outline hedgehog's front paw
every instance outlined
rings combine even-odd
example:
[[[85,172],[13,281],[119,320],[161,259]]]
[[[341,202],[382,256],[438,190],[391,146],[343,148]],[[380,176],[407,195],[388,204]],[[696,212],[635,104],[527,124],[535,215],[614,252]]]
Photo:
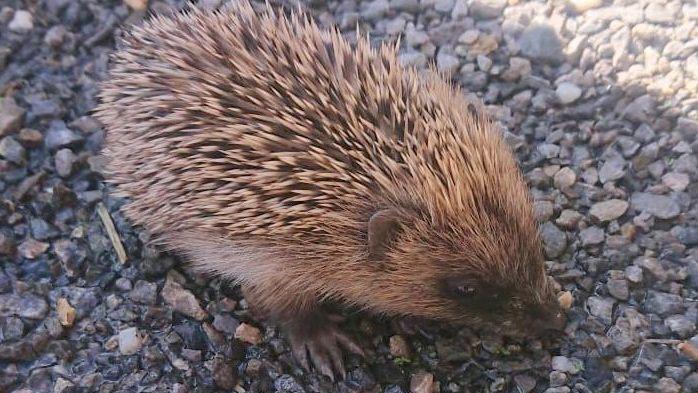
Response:
[[[309,372],[311,363],[316,370],[334,380],[335,374],[344,378],[346,374],[344,367],[342,348],[357,355],[364,356],[363,350],[348,336],[341,331],[337,325],[326,316],[319,314],[296,321],[288,327],[287,332],[293,354],[296,360]]]

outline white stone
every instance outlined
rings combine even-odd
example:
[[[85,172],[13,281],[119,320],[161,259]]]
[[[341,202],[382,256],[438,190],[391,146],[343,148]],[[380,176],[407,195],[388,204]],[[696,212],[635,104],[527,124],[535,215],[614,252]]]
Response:
[[[23,10],[17,10],[14,14],[13,18],[10,22],[8,26],[11,31],[18,32],[27,32],[33,28],[33,17],[31,13],[27,11]]]
[[[141,338],[138,333],[137,328],[131,327],[120,331],[118,335],[118,343],[119,351],[124,355],[131,355],[137,353],[140,349],[143,343]]]
[[[561,103],[566,105],[572,103],[582,96],[582,89],[572,83],[568,82],[561,82],[556,89],[556,93]]]

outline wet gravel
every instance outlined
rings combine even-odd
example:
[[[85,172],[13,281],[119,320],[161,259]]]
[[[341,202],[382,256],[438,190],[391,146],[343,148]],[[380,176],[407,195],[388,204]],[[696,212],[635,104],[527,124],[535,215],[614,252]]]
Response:
[[[145,246],[146,236],[131,227],[117,210],[122,202],[108,197],[101,182],[99,152],[104,132],[89,113],[96,103],[97,82],[104,77],[116,34],[152,13],[181,8],[179,1],[4,0],[0,5],[0,391],[14,392],[334,392],[668,392],[698,392],[698,318],[698,62],[698,6],[690,0],[606,0],[532,1],[506,0],[434,0],[312,1],[304,3],[323,26],[338,25],[350,38],[357,25],[377,43],[402,37],[401,62],[421,69],[431,63],[485,102],[518,156],[533,193],[550,272],[573,299],[565,338],[556,342],[515,342],[466,329],[355,316],[346,324],[368,351],[367,359],[349,358],[347,380],[336,384],[296,367],[279,332],[252,319],[238,290],[219,280],[188,275],[174,258]],[[119,259],[97,207],[106,206],[127,255],[126,262]],[[224,0],[204,0],[203,7],[222,7]]]

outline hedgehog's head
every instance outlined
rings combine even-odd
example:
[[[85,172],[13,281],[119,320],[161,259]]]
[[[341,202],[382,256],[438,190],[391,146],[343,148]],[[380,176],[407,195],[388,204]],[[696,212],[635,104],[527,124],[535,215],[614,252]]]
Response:
[[[535,222],[522,222],[516,219],[498,220],[483,215],[474,220],[465,219],[458,222],[436,222],[427,215],[387,209],[376,213],[371,217],[368,227],[369,259],[379,267],[377,274],[383,276],[385,284],[379,289],[384,310],[426,318],[443,319],[512,336],[538,335],[548,330],[562,330],[567,318],[558,300],[558,292],[553,281],[545,273],[544,260]]]

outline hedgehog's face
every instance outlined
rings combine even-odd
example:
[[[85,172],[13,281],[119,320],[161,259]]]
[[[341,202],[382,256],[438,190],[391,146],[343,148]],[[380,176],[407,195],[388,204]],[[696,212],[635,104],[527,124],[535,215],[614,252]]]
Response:
[[[385,274],[386,281],[395,283],[384,285],[386,293],[381,299],[391,298],[394,304],[383,307],[388,312],[395,312],[433,319],[442,319],[511,336],[537,335],[550,330],[563,330],[567,318],[558,301],[558,294],[553,282],[546,276],[541,253],[507,249],[497,252],[478,250],[476,245],[467,242],[452,241],[456,237],[434,232],[429,223],[412,222],[408,223],[386,210],[375,214],[369,223],[369,245],[370,257],[380,262],[382,268],[378,274]],[[515,258],[527,259],[518,262]],[[487,244],[486,240],[477,243]]]

